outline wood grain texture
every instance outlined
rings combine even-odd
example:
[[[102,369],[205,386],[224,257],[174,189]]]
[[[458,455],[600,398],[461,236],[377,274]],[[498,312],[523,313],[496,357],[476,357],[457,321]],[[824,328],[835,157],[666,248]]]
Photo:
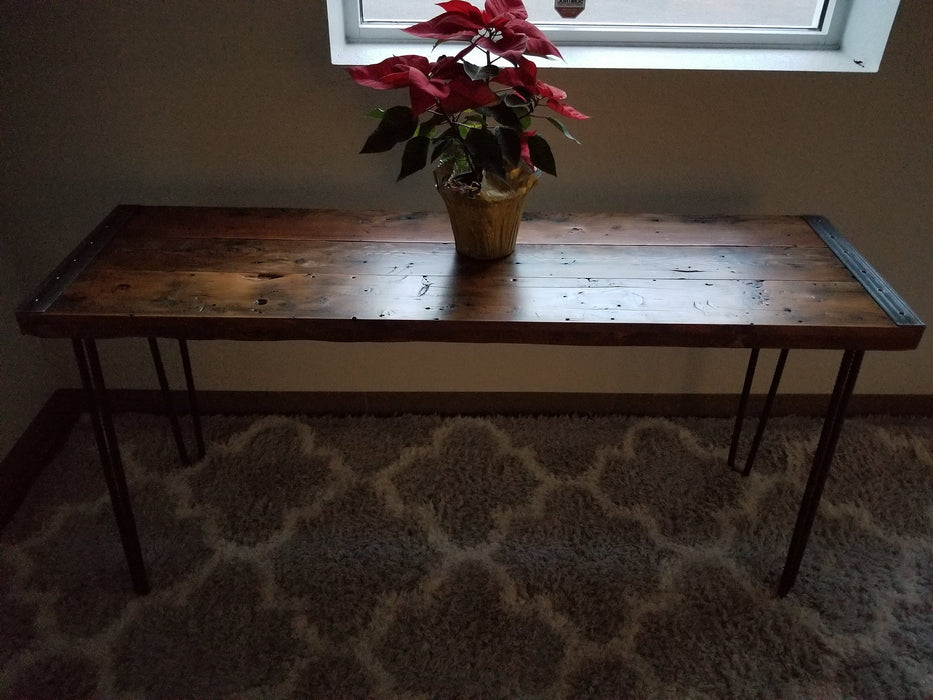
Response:
[[[162,336],[201,339],[492,342],[589,345],[909,349],[918,345],[924,325],[895,323],[801,216],[738,217],[623,216],[606,214],[530,216],[523,222],[516,254],[499,261],[475,262],[456,256],[445,214],[314,210],[121,207],[107,220],[120,226],[80,270],[64,269],[70,281],[66,286],[39,290],[42,306],[27,304],[17,313],[23,332],[48,337]]]
[[[452,242],[450,225],[445,215],[434,212],[351,211],[290,209],[168,207],[136,207],[134,216],[124,229],[124,236],[144,239],[182,237],[306,240],[322,239],[343,241]],[[619,216],[612,214],[525,214],[521,237],[532,234],[537,242],[560,243],[605,243],[622,245],[701,244],[714,240],[721,245],[768,245],[821,246],[808,225],[798,216],[708,216],[696,217],[648,214]]]

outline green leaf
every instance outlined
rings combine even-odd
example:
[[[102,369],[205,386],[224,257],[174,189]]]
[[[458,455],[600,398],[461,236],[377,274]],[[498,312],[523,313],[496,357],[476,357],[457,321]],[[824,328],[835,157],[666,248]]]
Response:
[[[495,133],[499,143],[501,153],[512,166],[518,165],[521,158],[521,137],[516,131],[508,128],[498,128]]]
[[[427,163],[428,152],[430,145],[430,139],[425,136],[416,136],[407,142],[403,153],[401,169],[396,181],[398,181],[424,168]]]
[[[479,111],[473,109],[469,109],[462,112],[458,120],[459,123],[466,129],[476,129],[483,128],[485,120],[485,116]],[[464,132],[464,139],[466,136],[466,132]]]
[[[367,112],[365,116],[382,120],[386,110],[380,107],[377,107]]]
[[[580,143],[567,129],[560,121],[553,117],[548,116],[547,120],[562,132],[564,136],[572,140],[577,143]]]
[[[432,114],[430,118],[421,123],[418,127],[415,135],[423,135],[433,139],[437,131],[437,127],[446,123],[446,119],[444,115]]]
[[[534,166],[545,172],[554,176],[557,176],[555,159],[549,145],[545,139],[537,134],[528,138],[528,143],[531,160]]]
[[[504,126],[518,131],[522,131],[521,121],[518,115],[513,109],[502,102],[492,106],[483,108],[483,112],[494,117],[498,123]]]
[[[438,137],[433,139],[434,149],[429,160],[432,162],[439,158],[454,144],[459,143],[457,137],[457,133],[452,127]]]
[[[530,104],[529,100],[519,93],[515,92],[510,92],[504,96],[503,100],[509,107],[516,108],[524,108],[524,112],[530,112]]]
[[[466,145],[474,165],[478,170],[491,172],[504,178],[505,174],[503,156],[497,137],[491,132],[484,129],[473,129],[466,139]]]
[[[418,123],[414,116],[410,107],[404,106],[396,106],[386,110],[379,124],[368,138],[360,153],[376,153],[390,150],[397,144],[408,140],[416,131]]]
[[[497,66],[491,64],[484,66],[478,66],[461,59],[462,64],[465,72],[472,80],[485,82],[494,78],[499,74],[500,70]]]
[[[425,122],[423,126],[433,128],[447,122],[446,117],[442,114],[432,114],[432,116]]]

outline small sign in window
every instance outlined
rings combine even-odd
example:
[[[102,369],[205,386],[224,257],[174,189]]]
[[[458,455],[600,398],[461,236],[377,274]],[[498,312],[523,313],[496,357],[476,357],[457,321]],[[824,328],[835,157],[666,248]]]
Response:
[[[555,9],[562,18],[569,19],[577,17],[585,8],[586,0],[555,0]]]

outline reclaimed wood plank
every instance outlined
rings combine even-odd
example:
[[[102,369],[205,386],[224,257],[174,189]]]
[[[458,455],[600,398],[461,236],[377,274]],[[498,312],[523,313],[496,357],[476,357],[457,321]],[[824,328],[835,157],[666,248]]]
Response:
[[[187,316],[201,319],[219,315],[251,319],[257,316],[303,318],[312,324],[317,318],[424,320],[467,319],[501,321],[664,323],[726,324],[739,322],[779,325],[874,325],[888,329],[895,324],[851,282],[798,283],[725,280],[710,282],[699,280],[559,280],[515,278],[508,286],[457,277],[391,276],[355,277],[351,275],[289,275],[275,279],[253,278],[217,272],[151,273],[134,274],[132,280],[118,273],[107,273],[94,280],[78,280],[49,311],[59,315],[107,314],[148,316]]]
[[[362,241],[371,240],[410,242],[450,242],[452,237],[446,214],[438,211],[393,212],[377,210],[354,212],[332,210],[172,207],[141,207],[125,229],[125,237],[157,240],[175,237],[233,238]],[[702,244],[767,246],[774,245],[820,247],[820,240],[801,216],[687,216],[644,214],[623,215],[605,214],[529,213],[524,217],[519,242],[561,243],[600,243],[614,245],[691,245]]]
[[[524,244],[508,259],[483,263],[465,261],[454,253],[453,244],[361,242],[349,246],[342,242],[238,239],[208,240],[178,238],[157,249],[138,249],[116,241],[102,258],[98,259],[90,273],[100,269],[159,271],[163,272],[211,270],[262,276],[281,276],[291,274],[343,272],[356,275],[381,274],[467,275],[484,273],[488,278],[518,276],[620,278],[784,279],[851,280],[851,274],[827,248],[808,248],[724,246],[620,246],[564,244]]]

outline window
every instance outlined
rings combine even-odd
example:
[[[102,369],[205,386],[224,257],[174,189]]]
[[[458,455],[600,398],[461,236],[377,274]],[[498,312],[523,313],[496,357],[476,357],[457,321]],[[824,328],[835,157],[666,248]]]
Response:
[[[549,67],[644,68],[844,71],[877,72],[899,0],[714,0],[702,3],[692,0],[587,0],[585,10],[573,19],[562,18],[555,9],[555,0],[524,0],[531,18],[559,47],[566,60],[548,62]],[[410,37],[400,29],[440,13],[433,0],[327,0],[333,63],[340,64],[373,63],[393,53],[431,53],[431,42]]]
[[[802,29],[818,29],[826,11],[831,9],[829,0],[787,0],[765,3],[760,0],[721,0],[699,4],[696,0],[640,0],[625,2],[617,0],[591,0],[583,13],[572,19],[564,19],[556,12],[554,0],[524,0],[530,19],[537,24],[547,24],[557,28],[580,26],[587,28],[598,27],[692,27]],[[363,25],[375,26],[381,24],[404,26],[436,15],[440,11],[432,0],[360,0],[351,4],[354,9],[358,6]]]

